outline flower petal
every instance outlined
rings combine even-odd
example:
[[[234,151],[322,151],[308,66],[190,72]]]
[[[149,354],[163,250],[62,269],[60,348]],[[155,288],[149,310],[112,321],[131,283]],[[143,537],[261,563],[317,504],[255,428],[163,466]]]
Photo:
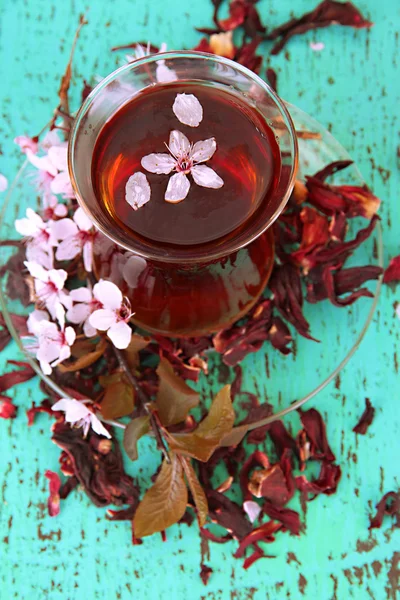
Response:
[[[216,150],[217,146],[215,138],[214,137],[201,141],[195,143],[191,152],[191,158],[195,161],[193,162],[199,163],[207,161],[212,157]]]
[[[216,189],[221,188],[224,184],[223,180],[220,178],[214,170],[204,165],[195,166],[191,169],[191,173],[196,184],[204,187]]]
[[[89,240],[83,244],[83,259],[85,271],[86,270],[89,274],[92,270],[93,248],[93,244],[91,240]]]
[[[60,261],[69,260],[77,256],[81,251],[81,242],[77,236],[71,236],[62,241],[59,245],[56,251],[56,259]]]
[[[26,150],[26,155],[30,163],[41,171],[44,171],[48,173],[53,176],[57,175],[58,170],[53,164],[47,155],[40,157],[35,154],[29,149]]]
[[[96,415],[92,413],[90,416],[91,426],[94,432],[98,434],[98,435],[102,435],[110,439],[111,439],[111,435],[110,434],[103,425]]]
[[[29,242],[26,246],[26,257],[29,262],[34,262],[42,266],[46,269],[52,269],[54,265],[53,254],[52,250],[41,245],[37,244],[29,244]]]
[[[69,326],[65,328],[65,332],[64,332],[66,343],[67,341],[68,346],[72,346],[74,343],[76,338],[76,334],[74,329],[71,327]]]
[[[178,130],[172,130],[170,134],[169,141],[169,149],[174,156],[178,158],[185,154],[188,155],[190,151],[190,143],[187,137],[183,133]]]
[[[121,349],[126,349],[131,341],[132,331],[128,324],[123,321],[114,324],[108,329],[107,334],[116,348]]]
[[[93,286],[93,296],[104,305],[105,308],[109,309],[114,310],[118,309],[121,305],[123,297],[121,291],[115,284],[110,281],[105,280],[101,280]]]
[[[51,225],[51,229],[53,233],[58,240],[63,240],[70,237],[77,235],[79,230],[77,225],[71,218],[65,218],[58,221],[53,222]]]
[[[178,79],[177,75],[175,71],[167,67],[164,60],[159,60],[156,69],[156,80],[160,83],[165,83],[175,81]]]
[[[251,501],[245,501],[243,504],[243,509],[244,511],[248,516],[252,524],[257,519],[262,510],[260,506],[254,501],[249,500]]]
[[[42,326],[43,322],[49,322],[49,317],[47,312],[42,310],[34,310],[29,316],[27,322],[27,327],[28,331],[34,335],[38,335]]]
[[[2,174],[0,172],[0,192],[1,192],[5,191],[8,187],[8,181],[6,177]]]
[[[103,331],[107,330],[116,323],[116,316],[114,311],[107,309],[100,309],[95,311],[90,315],[89,320],[90,325],[98,330]]]
[[[68,214],[68,210],[67,208],[64,204],[58,203],[54,206],[54,215],[61,218],[64,217]]]
[[[64,286],[66,279],[67,281],[68,274],[65,270],[61,269],[52,269],[48,271],[48,280],[55,285],[58,290],[62,290]]]
[[[52,368],[48,362],[44,360],[39,360],[41,371],[46,375],[50,375],[52,372]]]
[[[54,146],[58,146],[62,144],[58,133],[56,129],[49,131],[48,131],[43,138],[40,143],[40,147],[44,150],[47,151],[50,147]]]
[[[60,303],[58,303],[55,312],[56,318],[60,326],[60,329],[63,330],[65,326],[65,311],[63,307]]]
[[[49,272],[40,265],[34,262],[30,261],[25,261],[24,264],[27,268],[32,277],[39,280],[43,282],[47,282],[49,278]]]
[[[39,361],[44,361],[50,363],[59,358],[60,352],[60,345],[54,342],[54,340],[49,340],[45,339],[39,342],[39,348],[37,352],[36,356]]]
[[[165,194],[165,201],[172,203],[177,203],[185,199],[189,191],[190,187],[190,183],[188,179],[184,173],[180,172],[175,174],[169,179],[167,188]]]
[[[163,153],[153,153],[143,157],[141,160],[141,164],[143,168],[152,173],[161,174],[169,174],[174,168],[176,164],[176,160],[169,154]]]
[[[89,303],[92,299],[93,294],[92,293],[90,289],[86,287],[81,287],[70,291],[70,297],[71,297],[73,301],[78,302]]]
[[[38,149],[38,143],[28,136],[22,135],[23,136],[18,136],[14,139],[14,143],[18,145],[20,147],[21,151],[25,152],[29,149],[30,150],[34,153],[36,153]]]
[[[198,99],[192,94],[177,94],[172,108],[174,113],[180,122],[191,127],[197,127],[203,119],[203,109]]]
[[[73,190],[69,175],[67,171],[62,171],[55,176],[50,185],[51,191],[55,194],[62,194],[68,197],[73,196]]]
[[[73,219],[76,224],[81,231],[88,231],[93,227],[93,223],[89,217],[81,207],[78,207],[73,217]]]
[[[130,176],[126,184],[125,191],[125,198],[128,204],[135,210],[141,207],[149,201],[151,196],[151,190],[147,178],[142,172],[137,172]]]
[[[90,314],[90,305],[83,303],[76,304],[67,311],[67,315],[66,316],[68,321],[75,324],[80,324],[85,322],[88,318]]]
[[[48,150],[48,156],[54,166],[60,171],[68,171],[67,151],[67,145],[52,145]]]
[[[97,333],[97,331],[90,323],[88,318],[84,323],[83,328],[83,332],[86,337],[91,338],[89,337],[94,337]]]
[[[145,269],[147,265],[147,261],[143,258],[139,256],[130,256],[127,261],[123,267],[122,271],[123,277],[130,287],[132,288],[136,287],[141,272]]]
[[[74,399],[68,399],[64,398],[57,402],[52,406],[52,411],[61,411],[65,412],[65,420],[70,423],[75,423],[82,419],[85,419],[90,413],[89,409],[83,403],[78,401]]]

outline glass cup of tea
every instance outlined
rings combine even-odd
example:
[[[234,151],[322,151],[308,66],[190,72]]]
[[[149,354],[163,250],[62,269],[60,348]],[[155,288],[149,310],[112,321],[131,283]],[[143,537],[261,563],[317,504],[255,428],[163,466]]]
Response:
[[[262,294],[270,277],[274,259],[274,240],[271,226],[285,207],[294,184],[298,161],[298,148],[293,124],[284,104],[270,87],[254,73],[229,59],[198,52],[169,52],[149,55],[125,65],[101,81],[84,102],[73,124],[69,147],[69,171],[77,199],[100,232],[94,247],[95,276],[116,282],[130,301],[136,325],[150,332],[173,337],[199,336],[228,327],[247,313]]]

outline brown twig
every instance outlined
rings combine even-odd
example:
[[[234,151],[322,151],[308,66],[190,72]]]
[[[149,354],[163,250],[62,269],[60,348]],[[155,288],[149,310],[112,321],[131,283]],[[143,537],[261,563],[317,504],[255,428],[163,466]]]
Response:
[[[163,453],[165,460],[169,463],[170,461],[168,449],[167,447],[156,418],[149,406],[149,400],[140,386],[136,377],[132,372],[126,359],[122,351],[114,347],[113,349],[120,365],[135,391],[137,399],[149,417],[151,426],[156,440],[158,449]]]

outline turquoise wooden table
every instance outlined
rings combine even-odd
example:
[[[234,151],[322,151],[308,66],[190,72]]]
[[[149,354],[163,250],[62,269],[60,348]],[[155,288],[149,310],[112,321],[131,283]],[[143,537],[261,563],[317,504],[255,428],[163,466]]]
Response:
[[[12,390],[20,412],[17,420],[0,422],[1,555],[0,568],[0,597],[5,600],[16,599],[42,600],[115,599],[155,600],[159,598],[225,600],[337,599],[397,599],[400,570],[400,530],[391,528],[390,521],[374,534],[368,534],[368,514],[384,492],[399,487],[398,458],[400,419],[397,351],[400,337],[400,323],[395,316],[396,291],[384,288],[376,316],[359,351],[338,379],[311,402],[327,417],[329,439],[343,469],[343,478],[336,496],[319,498],[308,505],[306,533],[299,537],[279,536],[273,548],[274,559],[261,560],[247,572],[232,556],[234,544],[211,546],[209,560],[214,572],[207,588],[199,581],[200,543],[196,527],[176,526],[168,531],[168,542],[163,544],[157,535],[138,547],[131,546],[129,524],[106,522],[103,509],[95,509],[80,490],[69,498],[56,519],[49,518],[46,510],[47,484],[43,473],[58,466],[58,449],[49,441],[47,416],[41,415],[36,426],[27,429],[25,411],[33,399],[40,399],[37,381]],[[399,252],[399,84],[399,44],[400,8],[395,0],[378,3],[372,0],[358,0],[359,9],[376,24],[369,32],[333,27],[292,39],[284,52],[270,61],[278,73],[280,94],[321,121],[351,152],[368,182],[384,202],[382,210],[386,259]],[[176,0],[118,0],[88,0],[85,5],[74,1],[15,0],[1,3],[0,76],[0,171],[11,179],[22,159],[12,140],[16,134],[37,132],[48,119],[56,100],[59,77],[65,66],[80,10],[88,8],[88,23],[77,46],[76,79],[110,72],[122,60],[109,52],[111,46],[141,39],[167,43],[169,48],[193,47],[200,38],[193,27],[211,24],[212,6],[208,0],[185,4]],[[271,28],[286,20],[294,10],[298,16],[315,5],[309,0],[263,0],[259,5],[264,22]],[[351,430],[362,411],[365,397],[370,397],[378,412],[367,435],[358,437]],[[155,456],[142,461],[139,481],[155,469]],[[16,351],[12,345],[0,355],[0,370]],[[309,42],[324,42],[323,51],[312,51]],[[338,350],[333,343],[330,352]]]

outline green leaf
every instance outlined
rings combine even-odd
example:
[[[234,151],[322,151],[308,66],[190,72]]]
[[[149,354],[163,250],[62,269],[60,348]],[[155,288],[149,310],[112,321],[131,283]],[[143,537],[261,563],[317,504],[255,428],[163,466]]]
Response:
[[[123,445],[125,450],[130,459],[133,461],[137,460],[138,456],[137,445],[138,440],[149,431],[150,427],[150,419],[148,415],[144,415],[136,418],[131,421],[124,430]]]
[[[79,355],[76,360],[67,364],[60,364],[57,366],[58,370],[62,373],[70,372],[74,372],[85,368],[95,363],[99,359],[103,356],[107,343],[102,339],[97,345],[92,353],[87,351],[89,347],[86,345],[82,345],[82,349],[80,346],[75,349],[76,355]],[[82,351],[86,348],[86,352]],[[91,344],[92,349],[94,344]]]
[[[204,491],[199,481],[189,458],[182,457],[181,459],[186,478],[197,510],[197,515],[199,526],[203,527],[206,521],[208,514],[208,502]]]
[[[225,386],[215,397],[207,416],[193,432],[189,433],[176,434],[168,436],[170,449],[175,452],[190,456],[204,462],[206,462],[227,434],[231,432],[235,417],[230,394],[230,386]]]
[[[134,392],[133,388],[124,378],[120,378],[106,387],[105,393],[101,402],[101,413],[105,419],[115,419],[129,414],[133,411],[134,405]]]
[[[184,481],[182,464],[177,456],[170,454],[171,463],[164,461],[160,471],[154,484],[145,494],[136,511],[133,522],[134,533],[136,537],[141,538],[166,529],[180,520],[184,514],[187,506],[188,498],[188,493],[185,481]]]
[[[161,358],[157,371],[160,381],[156,402],[158,414],[161,422],[165,427],[179,423],[185,420],[190,410],[199,404],[199,394],[187,385],[184,380],[177,376],[168,360]]]

